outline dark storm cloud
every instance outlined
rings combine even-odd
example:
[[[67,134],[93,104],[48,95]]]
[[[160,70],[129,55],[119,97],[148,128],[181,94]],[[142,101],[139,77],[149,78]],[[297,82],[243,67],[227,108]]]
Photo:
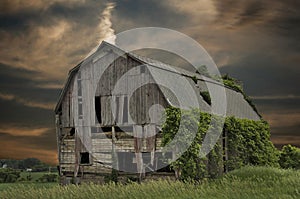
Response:
[[[87,27],[95,25],[99,22],[99,10],[103,9],[104,5],[100,2],[94,1],[90,1],[89,3],[83,4],[73,4],[71,7],[69,3],[63,2],[58,2],[54,3],[45,9],[46,8],[38,8],[34,7],[20,10],[16,12],[6,13],[0,14],[0,29],[7,31],[19,31],[30,30],[31,27],[36,25],[47,26],[53,25],[58,20],[67,20],[71,22],[76,23],[81,26],[87,26]]]
[[[300,147],[300,142],[299,144],[300,136],[299,132],[300,126],[300,102],[299,97],[287,96],[270,96],[270,99],[255,99],[253,100],[260,113],[264,114],[263,115],[263,119],[267,120],[270,125],[271,135],[271,139],[276,146],[280,148],[285,144],[292,144]]]
[[[281,34],[284,36],[291,36],[295,38],[299,38],[300,32],[299,21],[300,23],[300,2],[292,0],[285,1],[277,0],[267,0],[263,1],[255,0],[229,0],[219,1],[215,0],[214,3],[218,13],[217,15],[216,22],[220,24],[224,24],[230,28],[240,28],[246,25],[256,25],[255,29],[260,30],[265,28],[270,32],[267,34]]]
[[[54,114],[53,110],[49,110],[41,108],[25,106],[24,104],[19,103],[15,100],[6,100],[0,99],[1,114],[0,115],[0,126],[5,126],[10,127],[14,125],[36,126],[40,127],[49,126],[53,126],[54,124]]]
[[[253,23],[262,20],[266,7],[262,1],[252,0],[243,1],[239,0],[226,0],[224,1],[215,1],[215,4],[218,11],[218,19],[216,20],[224,21],[229,20],[226,22],[233,27],[237,26],[241,26]]]
[[[102,3],[97,1],[89,1],[88,3],[81,5],[76,5],[71,7],[63,3],[56,3],[49,7],[45,13],[46,15],[51,16],[55,16],[55,18],[65,19],[70,21],[74,23],[78,23],[79,24],[77,25],[90,27],[91,26],[96,26],[99,21],[99,17],[100,15],[99,10],[103,9],[104,7]]]
[[[155,26],[169,28],[177,28],[182,26],[189,20],[186,15],[175,10],[163,1],[153,0],[140,0],[142,1],[129,0],[125,1],[121,0],[117,0],[116,3],[116,8],[117,12],[114,13],[114,17],[113,24],[119,24],[115,26],[117,32],[123,31],[131,28],[151,26]],[[118,22],[121,18],[121,23]]]
[[[46,84],[53,84],[57,83],[57,81],[37,80],[31,78],[40,75],[40,73],[36,71],[32,71],[24,69],[11,67],[0,63],[0,94],[11,94],[28,100],[29,101],[41,102],[45,103],[49,102],[54,104],[57,100],[61,89],[51,88],[40,88]]]
[[[39,19],[40,14],[36,11],[23,11],[17,14],[0,14],[0,28],[3,30],[10,31],[23,30],[28,28],[29,26],[29,22]]]
[[[250,95],[258,96],[261,95],[287,95],[291,94],[300,95],[300,90],[298,86],[296,86],[299,82],[298,78],[300,74],[300,69],[293,62],[287,63],[279,57],[274,57],[267,54],[268,53],[261,52],[261,53],[244,56],[242,59],[235,63],[231,63],[231,66],[225,66],[220,69],[222,73],[227,73],[234,77],[238,78],[244,83],[245,91]],[[262,50],[259,48],[258,52]],[[279,60],[275,60],[279,58]]]
[[[257,103],[258,108],[267,113],[278,112],[300,112],[300,102],[299,98],[291,99],[276,99],[276,95],[274,99],[253,99],[253,101],[256,105]],[[283,97],[285,97],[284,95]]]

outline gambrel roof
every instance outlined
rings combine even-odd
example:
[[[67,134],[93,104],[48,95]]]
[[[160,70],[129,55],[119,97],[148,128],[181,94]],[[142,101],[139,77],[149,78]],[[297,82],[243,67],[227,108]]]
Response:
[[[93,54],[91,54],[70,71],[67,81],[60,95],[59,100],[55,109],[56,114],[58,112],[62,102],[62,100],[68,89],[72,79],[83,63],[90,59],[95,59],[102,48],[106,48],[110,49],[116,54],[128,56],[140,63],[145,65],[164,96],[170,105],[177,107],[179,106],[178,99],[181,99],[185,105],[193,108],[199,108],[205,112],[211,112],[211,106],[204,100],[200,94],[203,91],[208,91],[207,86],[209,84],[218,87],[224,88],[226,94],[227,104],[227,109],[226,116],[234,116],[238,118],[245,118],[253,120],[260,120],[260,117],[244,98],[243,94],[231,88],[225,86],[217,81],[199,74],[166,64],[159,61],[138,55],[133,53],[127,52],[113,45],[106,42],[102,42]],[[186,90],[192,90],[195,92],[186,92]],[[195,96],[197,99],[197,104],[195,104]],[[194,80],[196,78],[198,80],[196,84]],[[189,85],[185,83],[189,81]],[[171,89],[174,92],[170,92]]]

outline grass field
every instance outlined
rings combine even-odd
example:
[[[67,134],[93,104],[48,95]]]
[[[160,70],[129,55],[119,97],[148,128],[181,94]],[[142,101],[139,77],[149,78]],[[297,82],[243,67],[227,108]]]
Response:
[[[27,178],[27,176],[31,176],[31,181],[35,182],[37,180],[43,176],[43,175],[48,174],[50,173],[48,172],[27,172],[25,171],[20,173],[20,178],[28,179]],[[57,174],[56,172],[52,172],[51,174]]]
[[[0,198],[144,198],[208,198],[265,198],[300,198],[300,171],[289,170],[261,167],[247,167],[232,172],[219,179],[203,181],[201,184],[177,182],[159,181],[147,182],[140,184],[133,183],[126,185],[117,185],[113,184],[103,185],[88,184],[77,186],[73,185],[65,186],[60,186],[54,183],[41,183],[23,184],[19,183],[13,184],[0,184]]]

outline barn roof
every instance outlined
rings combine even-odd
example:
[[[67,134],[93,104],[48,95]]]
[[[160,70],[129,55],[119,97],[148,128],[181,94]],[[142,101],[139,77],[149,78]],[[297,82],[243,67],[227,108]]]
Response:
[[[97,49],[75,67],[70,70],[66,84],[60,95],[59,100],[54,112],[58,112],[60,105],[72,79],[83,63],[97,54],[98,50],[105,46],[110,48],[114,51],[120,52],[117,54],[125,54],[139,62],[146,65],[151,75],[157,84],[170,105],[178,106],[178,98],[183,99],[184,106],[193,107],[199,107],[203,111],[210,112],[211,106],[201,97],[200,92],[204,91],[208,91],[207,84],[221,87],[225,89],[227,101],[227,116],[234,116],[240,118],[246,118],[254,120],[260,120],[259,116],[244,98],[244,96],[239,92],[231,88],[225,86],[219,82],[207,77],[201,75],[195,72],[188,71],[183,69],[166,64],[159,61],[131,53],[126,52],[115,46],[106,42],[102,42]],[[183,92],[189,89],[193,89],[195,94],[187,92]],[[196,105],[193,100],[196,96],[198,102]],[[196,77],[198,79],[197,84],[192,80]],[[187,81],[191,84],[183,83]],[[172,93],[176,92],[176,96]],[[173,92],[170,92],[170,87]]]

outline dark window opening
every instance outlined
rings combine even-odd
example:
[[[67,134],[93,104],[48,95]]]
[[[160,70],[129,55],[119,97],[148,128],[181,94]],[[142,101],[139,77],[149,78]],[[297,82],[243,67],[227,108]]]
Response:
[[[75,134],[75,128],[71,128],[70,132],[70,136],[74,136]]]
[[[124,98],[123,114],[123,123],[127,123],[128,121],[128,98],[126,95]]]
[[[101,132],[112,132],[112,127],[101,127]]]
[[[133,132],[133,127],[131,126],[126,126],[118,127],[120,126],[115,126],[115,132]]]
[[[140,73],[145,73],[145,65],[141,65],[140,68]]]
[[[96,117],[98,121],[98,123],[102,123],[101,110],[101,100],[100,96],[96,96],[95,99],[95,107]]]
[[[90,164],[90,160],[89,153],[87,152],[82,152],[84,153],[80,153],[80,164]]]
[[[78,104],[78,115],[81,116],[83,115],[82,106],[82,104]]]
[[[172,173],[175,171],[169,166],[171,165],[167,165],[166,167],[161,168],[156,171],[159,172],[164,172],[168,173]]]

